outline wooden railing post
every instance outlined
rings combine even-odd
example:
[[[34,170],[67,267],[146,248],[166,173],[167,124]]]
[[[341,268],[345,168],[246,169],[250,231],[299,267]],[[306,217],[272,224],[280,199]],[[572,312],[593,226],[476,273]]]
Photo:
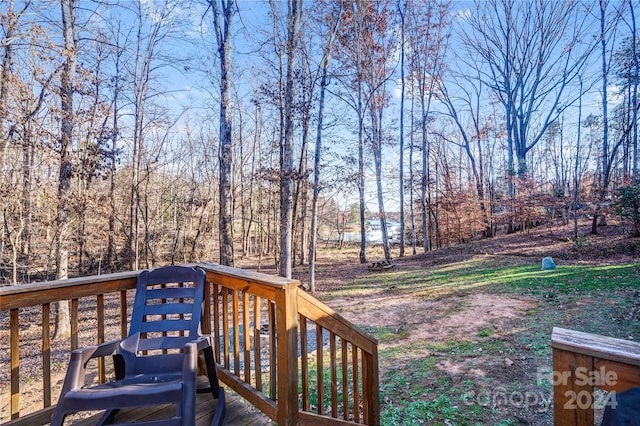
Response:
[[[367,363],[369,368],[369,373],[370,378],[368,379],[369,385],[369,424],[375,426],[379,426],[380,416],[379,386],[378,365],[378,359],[377,346],[374,346],[373,351]]]
[[[298,282],[280,288],[275,292],[277,347],[277,423],[281,426],[297,425],[299,421],[298,404],[298,349],[297,300]]]
[[[553,348],[553,371],[554,397],[554,425],[594,425],[594,413],[591,404],[591,400],[593,393],[593,386],[588,385],[588,381],[581,379],[581,370],[593,372],[593,358],[589,356],[556,348]]]

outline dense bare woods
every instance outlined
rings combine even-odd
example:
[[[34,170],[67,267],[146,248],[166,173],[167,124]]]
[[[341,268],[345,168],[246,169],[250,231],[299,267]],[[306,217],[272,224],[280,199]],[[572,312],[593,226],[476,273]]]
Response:
[[[3,284],[193,261],[233,263],[236,256],[253,256],[287,276],[297,264],[310,263],[317,247],[349,238],[361,246],[360,261],[367,262],[367,242],[382,241],[390,258],[390,244],[400,240],[393,224],[403,218],[406,243],[426,251],[453,243],[580,217],[593,219],[595,232],[601,218],[616,215],[616,201],[638,177],[638,63],[636,25],[638,1],[530,2],[441,2],[368,0],[309,2],[178,1],[114,2],[9,0],[0,6],[1,41],[0,124],[1,227],[0,258]],[[618,204],[618,212],[634,221],[634,200]]]

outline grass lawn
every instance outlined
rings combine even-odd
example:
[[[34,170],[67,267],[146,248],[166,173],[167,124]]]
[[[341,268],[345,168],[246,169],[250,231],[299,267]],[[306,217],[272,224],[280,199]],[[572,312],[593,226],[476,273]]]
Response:
[[[352,282],[324,294],[322,298],[339,312],[375,336],[379,342],[382,425],[389,425],[517,425],[521,424],[552,425],[552,389],[548,380],[551,367],[550,335],[554,326],[634,340],[640,339],[640,263],[605,266],[574,265],[560,266],[554,271],[541,271],[539,264],[514,256],[477,255],[457,262],[427,267],[416,262],[398,263],[398,267],[390,271],[359,276]]]

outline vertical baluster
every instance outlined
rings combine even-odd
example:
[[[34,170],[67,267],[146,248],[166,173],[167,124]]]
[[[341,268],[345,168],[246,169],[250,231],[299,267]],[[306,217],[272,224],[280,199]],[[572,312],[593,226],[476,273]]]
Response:
[[[211,334],[211,283],[207,280],[204,287],[204,307],[203,311],[202,332],[205,334]]]
[[[260,333],[261,331],[261,298],[258,296],[254,296],[254,359],[256,382],[255,386],[257,390],[262,391],[262,370],[261,347]]]
[[[358,349],[355,345],[352,345],[352,349],[353,389],[353,415],[355,424],[360,422],[360,392],[359,388]]]
[[[229,319],[228,293],[228,289],[224,287],[221,287],[222,297],[222,324],[223,342],[224,362],[224,367],[228,369],[230,368],[229,336]]]
[[[73,298],[71,301],[71,312],[70,316],[71,336],[71,349],[72,351],[78,348],[78,306],[79,302],[77,298]],[[68,303],[64,301],[60,303]]]
[[[349,417],[348,379],[348,365],[347,346],[347,342],[345,339],[341,339],[341,343],[342,373],[342,392],[343,414],[343,419],[348,421]]]
[[[233,343],[234,365],[234,372],[236,376],[240,377],[240,343],[239,320],[239,297],[238,290],[233,289],[232,291],[232,295],[233,323]]]
[[[336,418],[338,417],[337,404],[337,376],[336,353],[336,336],[334,332],[330,332],[330,369],[331,391],[331,411],[332,417]]]
[[[220,337],[220,305],[219,307],[220,299],[219,294],[220,288],[217,284],[213,283],[213,308],[214,340],[214,351],[217,364],[222,364],[221,358]]]
[[[20,394],[19,383],[19,368],[20,364],[19,355],[19,309],[10,309],[10,353],[11,375],[11,420],[15,419],[19,417]]]
[[[309,394],[308,371],[308,353],[307,330],[307,318],[300,314],[300,342],[301,364],[301,375],[302,397],[302,409],[305,411],[309,411]]]
[[[369,366],[368,359],[369,355],[363,351],[362,354],[362,391],[363,413],[363,423],[369,424],[370,420],[369,415],[369,400],[371,397],[371,393],[369,387],[371,382],[371,378],[369,376]]]
[[[127,290],[120,290],[120,328],[121,340],[127,337],[128,326],[127,311]]]
[[[318,409],[318,414],[323,416],[324,412],[324,391],[323,368],[323,337],[322,335],[323,331],[320,325],[316,324],[316,350],[317,358],[316,356],[317,372],[316,371],[317,379],[317,387]]]
[[[270,356],[270,387],[269,391],[271,400],[276,400],[277,376],[277,368],[280,368],[277,364],[277,354],[276,335],[275,312],[275,303],[268,301],[269,334]]]
[[[250,332],[251,328],[250,321],[249,294],[245,291],[243,291],[242,296],[243,332],[243,340],[244,362],[244,379],[246,383],[251,384],[251,347]]]
[[[43,394],[44,406],[45,408],[51,406],[51,362],[50,358],[51,354],[50,333],[50,304],[48,303],[42,305],[42,360],[43,382]]]
[[[97,321],[97,344],[101,344],[104,343],[104,294],[99,294],[96,301]],[[99,383],[104,383],[106,379],[105,370],[105,361],[103,357],[98,358],[98,373]]]

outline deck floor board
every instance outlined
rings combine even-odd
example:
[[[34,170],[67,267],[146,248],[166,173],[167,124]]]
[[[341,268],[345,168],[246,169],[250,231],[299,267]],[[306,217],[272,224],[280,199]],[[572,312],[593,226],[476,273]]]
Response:
[[[225,386],[226,406],[226,413],[224,423],[225,426],[249,426],[270,425],[275,424],[266,416],[257,410],[235,393]],[[122,422],[146,421],[168,417],[175,413],[175,407],[166,405],[159,407],[146,407],[120,410],[115,419],[115,423]],[[198,394],[196,397],[196,426],[206,426],[210,425],[215,409],[216,401],[212,399],[211,394]],[[94,425],[101,414],[99,414],[71,423],[76,426],[87,426]]]

